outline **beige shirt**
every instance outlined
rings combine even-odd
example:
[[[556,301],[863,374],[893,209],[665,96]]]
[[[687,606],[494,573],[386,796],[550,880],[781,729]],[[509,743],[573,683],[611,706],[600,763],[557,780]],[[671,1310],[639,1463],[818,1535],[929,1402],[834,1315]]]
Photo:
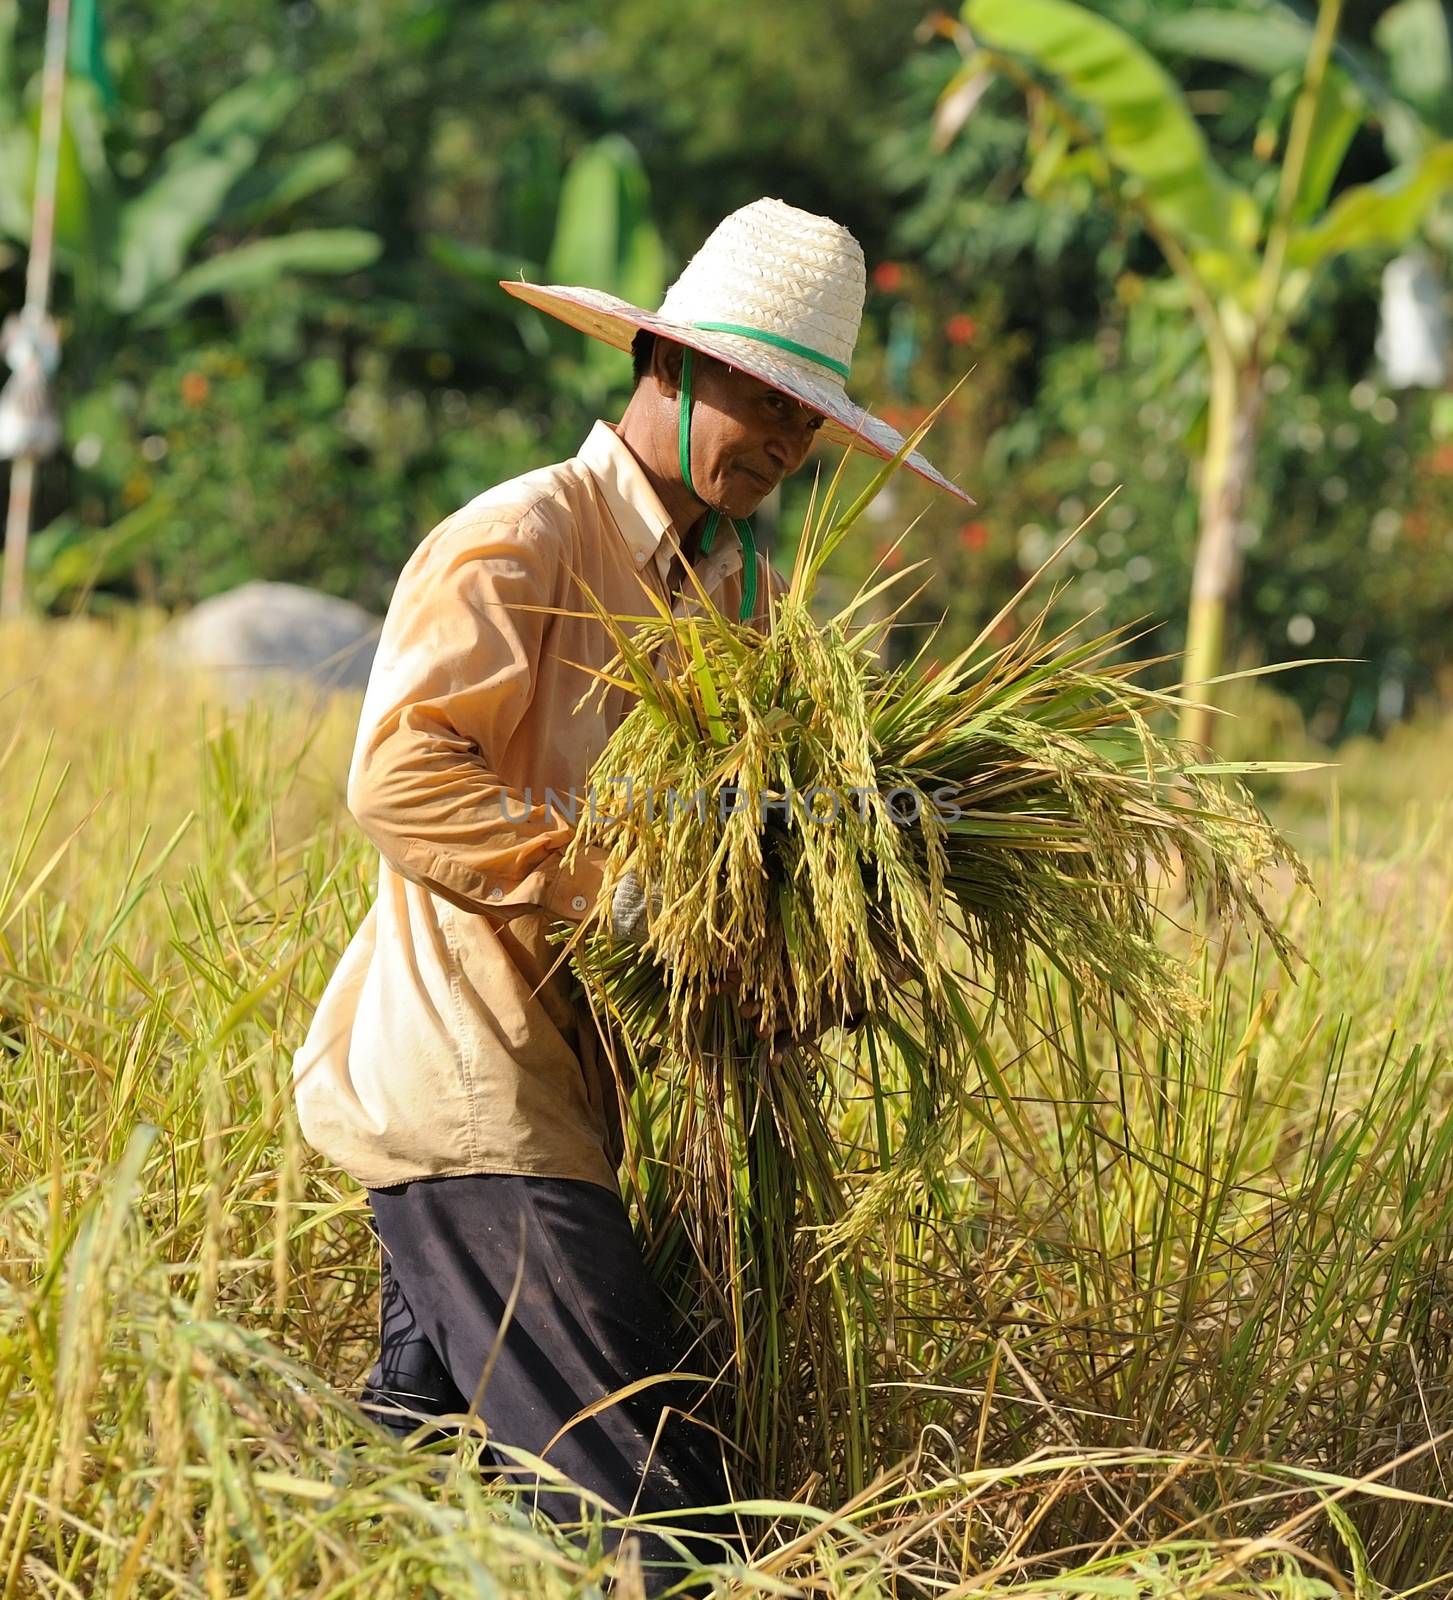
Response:
[[[572,978],[545,936],[552,919],[579,920],[594,908],[602,878],[598,851],[568,874],[559,859],[572,834],[570,794],[584,807],[591,766],[633,702],[617,687],[577,711],[576,704],[614,653],[607,632],[589,612],[579,580],[615,615],[648,615],[647,583],[679,613],[697,604],[667,585],[680,549],[670,519],[635,458],[608,423],[598,421],[576,458],[523,475],[482,494],[439,524],[408,559],[390,604],[369,681],[348,780],[348,806],[381,855],[377,899],[341,957],[293,1063],[296,1106],[307,1141],[366,1186],[379,1187],[434,1175],[498,1172],[585,1179],[615,1190],[622,1147],[614,1077]],[[713,604],[735,619],[742,598],[742,551],[729,521],[694,568]],[[769,596],[786,586],[759,555],[755,621],[765,631]],[[578,617],[525,609],[536,606],[584,612]]]

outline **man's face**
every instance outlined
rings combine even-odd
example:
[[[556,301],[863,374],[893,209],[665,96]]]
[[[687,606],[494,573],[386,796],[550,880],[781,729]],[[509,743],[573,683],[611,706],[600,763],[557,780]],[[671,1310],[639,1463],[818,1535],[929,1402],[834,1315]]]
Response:
[[[691,469],[696,495],[708,505],[728,517],[747,518],[782,480],[801,466],[823,421],[820,414],[748,374],[698,354],[693,361],[691,448]],[[679,375],[679,360],[671,362]]]

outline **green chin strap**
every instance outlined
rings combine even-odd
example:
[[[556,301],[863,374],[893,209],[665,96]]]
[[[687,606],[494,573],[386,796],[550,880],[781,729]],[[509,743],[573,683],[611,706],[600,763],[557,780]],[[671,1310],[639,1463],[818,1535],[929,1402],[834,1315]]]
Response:
[[[685,485],[695,496],[696,492],[690,469],[690,432],[692,400],[691,396],[693,352],[689,347],[683,347],[678,420],[678,440],[681,475]],[[756,548],[750,522],[733,520],[732,524],[741,543],[743,560],[743,589],[739,621],[749,622],[755,610],[757,581]],[[710,508],[700,546],[700,554],[706,554],[712,546],[720,519],[720,512]]]

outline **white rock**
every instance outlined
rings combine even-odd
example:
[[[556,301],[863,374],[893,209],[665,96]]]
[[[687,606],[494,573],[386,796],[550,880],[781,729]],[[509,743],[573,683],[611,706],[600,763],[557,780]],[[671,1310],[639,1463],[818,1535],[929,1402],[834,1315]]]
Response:
[[[299,585],[255,581],[206,599],[174,622],[167,631],[168,653],[176,663],[216,672],[229,695],[244,698],[298,676],[327,689],[360,689],[366,685],[382,621],[356,604]]]

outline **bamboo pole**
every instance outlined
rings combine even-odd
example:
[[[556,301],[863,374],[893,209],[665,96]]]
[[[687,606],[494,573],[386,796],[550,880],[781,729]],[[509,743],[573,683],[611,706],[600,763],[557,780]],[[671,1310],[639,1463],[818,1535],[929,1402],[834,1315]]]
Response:
[[[47,317],[53,264],[55,205],[62,124],[70,0],[49,0],[43,71],[41,123],[37,157],[23,323],[34,329],[43,326]],[[12,463],[4,551],[3,581],[0,585],[0,618],[14,618],[23,609],[25,565],[33,501],[35,456],[26,452]]]

